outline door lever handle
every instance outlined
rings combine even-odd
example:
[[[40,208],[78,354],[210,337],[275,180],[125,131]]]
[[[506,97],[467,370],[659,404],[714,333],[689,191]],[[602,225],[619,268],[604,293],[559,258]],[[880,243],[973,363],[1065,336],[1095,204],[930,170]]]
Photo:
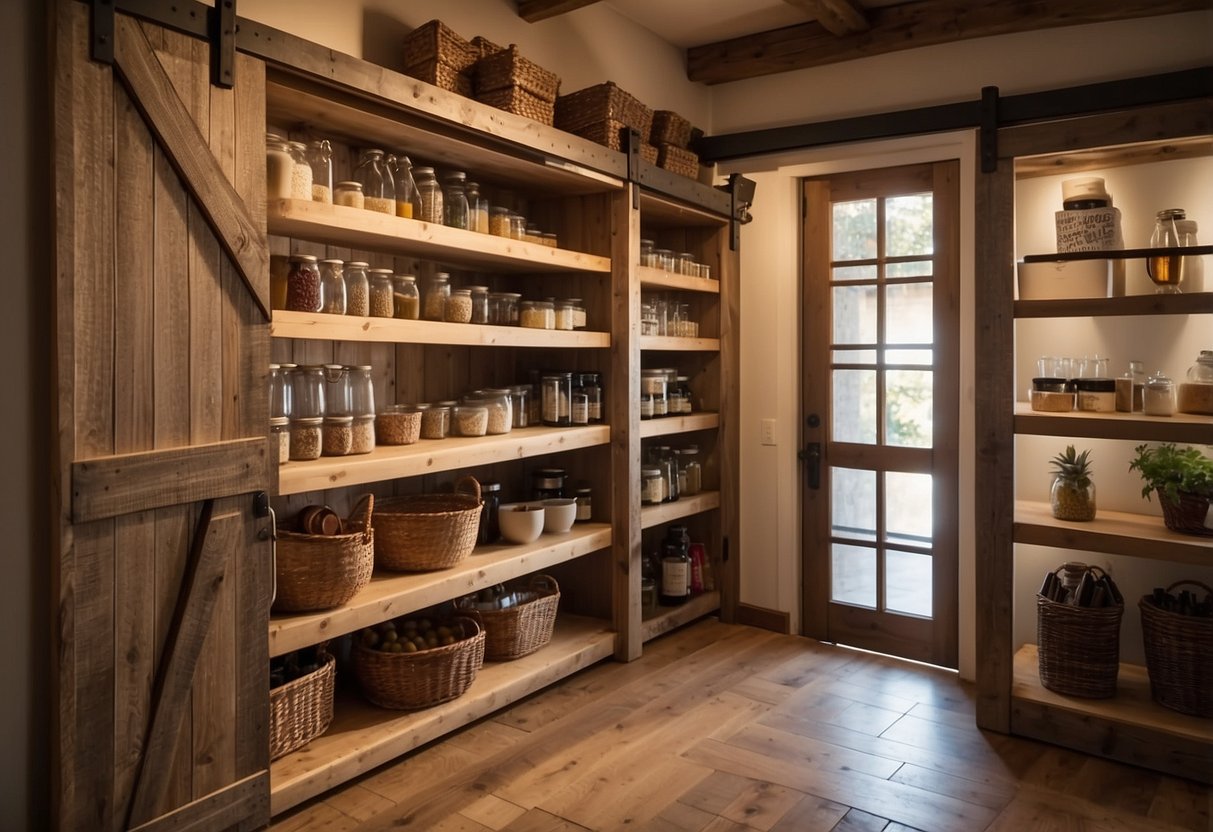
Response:
[[[815,490],[820,489],[820,483],[822,448],[820,442],[812,442],[798,453],[798,458],[807,463],[808,488]]]

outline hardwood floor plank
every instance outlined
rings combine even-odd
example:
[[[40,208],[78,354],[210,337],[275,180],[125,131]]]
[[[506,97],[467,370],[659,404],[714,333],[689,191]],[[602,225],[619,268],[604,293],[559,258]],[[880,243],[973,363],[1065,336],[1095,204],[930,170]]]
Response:
[[[890,820],[852,808],[834,828],[831,832],[883,832]]]
[[[807,795],[778,822],[772,826],[770,832],[817,832],[817,830],[830,830],[850,811],[847,806],[813,795]]]
[[[316,802],[299,807],[275,819],[273,827],[274,832],[344,832],[360,829],[360,822],[344,814],[322,802]]]
[[[490,828],[457,813],[444,819],[430,828],[434,832],[493,832]]]
[[[489,794],[461,810],[461,814],[493,830],[501,830],[527,813],[526,809],[494,795]]]
[[[1172,824],[1186,829],[1199,830],[1213,829],[1213,791],[1195,782],[1168,777],[1162,779],[1155,791],[1155,796],[1147,815],[1159,822]]]
[[[355,783],[337,793],[325,797],[323,802],[330,807],[357,821],[368,821],[380,812],[395,805],[391,800],[357,783]]]
[[[721,816],[751,829],[769,830],[806,796],[803,792],[768,782],[754,782],[749,786],[721,811]]]
[[[897,761],[781,731],[762,724],[751,724],[734,733],[725,741],[728,745],[758,753],[775,760],[799,766],[839,771],[855,771],[883,779],[891,777],[902,764]]]
[[[605,772],[590,785],[589,791],[571,788],[544,800],[541,808],[593,829],[642,828],[647,821],[655,817],[671,802],[670,797],[683,784],[696,782],[710,775],[713,769],[678,758],[667,758],[640,769],[633,766]]]
[[[983,783],[958,777],[912,764],[906,762],[890,779],[907,785],[960,799],[967,802],[993,809],[1003,809],[1015,796],[1018,790],[1013,784],[1003,781],[992,783]]]
[[[677,830],[681,832],[701,832],[705,827],[716,819],[717,815],[684,802],[680,799],[667,805],[651,824],[654,829]],[[723,773],[717,772],[696,783],[692,791],[697,791],[705,788],[705,784],[718,778]]]
[[[678,797],[678,802],[700,811],[709,816],[718,816],[729,805],[751,786],[761,781],[724,771],[718,770],[688,789]]]
[[[791,687],[757,677],[752,677],[735,686],[731,689],[733,693],[749,698],[755,701],[775,705],[781,704],[794,694],[796,689]]]
[[[753,827],[725,818],[717,817],[702,830],[702,832],[749,832]]]

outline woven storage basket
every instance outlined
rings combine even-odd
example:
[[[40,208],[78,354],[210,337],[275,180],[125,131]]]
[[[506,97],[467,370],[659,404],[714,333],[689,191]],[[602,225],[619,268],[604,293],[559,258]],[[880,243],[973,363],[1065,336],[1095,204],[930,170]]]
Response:
[[[333,656],[325,653],[321,667],[312,673],[270,690],[269,702],[270,718],[270,758],[276,759],[301,747],[326,731],[333,718],[333,698],[336,662]]]
[[[518,87],[479,92],[476,97],[478,101],[493,107],[525,117],[546,125],[552,125],[554,116],[554,103],[543,100]]]
[[[276,592],[273,609],[283,612],[300,612],[330,609],[345,604],[371,580],[374,563],[374,536],[372,525],[373,495],[367,494],[358,501],[344,526],[350,533],[335,535],[316,535],[287,530],[279,531],[275,551]]]
[[[532,600],[504,609],[474,610],[471,597],[458,599],[455,609],[479,616],[486,633],[485,658],[491,661],[508,661],[531,654],[546,645],[552,637],[560,595],[559,587],[555,579],[546,575],[533,575],[529,581],[516,583],[506,588],[511,591],[530,592],[536,594]]]
[[[404,70],[405,74],[425,82],[468,98],[472,97],[473,83],[470,73],[466,70],[458,70],[446,64],[431,62],[406,66]]]
[[[462,37],[440,20],[435,19],[419,26],[404,38],[404,65],[411,66],[440,63],[459,71],[468,69],[480,57],[478,49]]]
[[[1037,593],[1037,622],[1039,673],[1042,685],[1049,690],[1066,695],[1089,698],[1108,698],[1115,695],[1119,663],[1119,633],[1124,604],[1094,608],[1074,606],[1056,602]],[[1068,571],[1071,575],[1089,571],[1097,578],[1105,574],[1098,567],[1067,563],[1055,572]]]
[[[1152,697],[1158,704],[1181,713],[1213,719],[1213,619],[1182,615],[1161,609],[1155,605],[1151,596],[1145,595],[1139,601],[1146,661]],[[1179,581],[1167,587],[1168,593],[1183,584],[1191,584],[1213,593],[1208,585],[1195,581]]]
[[[454,567],[470,554],[477,541],[481,503],[479,483],[471,476],[460,478],[455,485],[456,492],[451,494],[412,495],[381,500],[373,517],[375,537],[375,563],[382,568],[397,571],[431,571]],[[472,493],[460,493],[461,489],[470,489]]]
[[[1168,529],[1182,533],[1203,536],[1213,536],[1213,528],[1205,526],[1205,519],[1209,512],[1210,502],[1208,498],[1187,492],[1180,492],[1178,502],[1172,501],[1162,489],[1156,489],[1162,509],[1165,525]]]
[[[555,126],[561,129],[580,134],[582,130],[609,120],[637,129],[646,140],[650,134],[653,116],[652,110],[637,99],[610,81],[557,97]]]
[[[671,144],[663,144],[658,146],[659,151],[658,162],[659,166],[674,173],[694,179],[698,179],[699,169],[698,155],[693,152]]]
[[[545,102],[556,102],[560,84],[559,76],[522,56],[516,46],[511,44],[508,48],[492,53],[475,62],[475,87],[477,94],[505,89],[518,88]]]
[[[449,626],[461,628],[462,638],[452,644],[411,653],[390,653],[374,650],[358,644],[354,647],[353,660],[355,672],[365,697],[379,707],[404,710],[422,709],[455,699],[464,693],[474,680],[483,664],[485,643],[484,631],[474,619],[460,616],[448,622]]]
[[[481,36],[477,35],[471,39],[471,45],[476,52],[478,58],[483,58],[496,53],[502,51],[503,47]]]
[[[652,126],[648,141],[655,145],[669,144],[682,148],[687,148],[691,137],[692,127],[690,121],[670,110],[656,110],[653,115]]]
[[[623,137],[624,132],[630,129],[627,125],[615,120],[607,120],[573,132],[579,136],[617,151],[622,151],[624,142]],[[640,156],[651,164],[657,164],[658,158],[658,147],[642,141],[640,151]]]

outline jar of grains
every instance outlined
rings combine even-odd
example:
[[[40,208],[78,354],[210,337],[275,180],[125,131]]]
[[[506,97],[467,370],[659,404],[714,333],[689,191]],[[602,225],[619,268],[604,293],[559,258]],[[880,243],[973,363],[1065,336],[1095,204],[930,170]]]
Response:
[[[347,180],[336,182],[334,190],[334,204],[342,206],[360,209],[365,208],[365,201],[362,183],[357,181]]]
[[[354,175],[356,180],[362,183],[362,187],[365,209],[395,216],[396,212],[395,190],[390,171],[386,167],[383,151],[378,149],[365,149],[362,153]]]
[[[322,454],[326,456],[341,456],[351,454],[353,438],[353,416],[347,415],[325,416],[322,423]]]
[[[344,272],[346,291],[346,311],[348,315],[364,317],[370,315],[368,264],[360,261],[350,261],[345,264]]]
[[[323,417],[297,417],[291,419],[290,425],[289,458],[294,461],[305,461],[318,459],[321,454]]]
[[[335,259],[326,259],[319,262],[322,284],[323,304],[322,313],[342,315],[346,313],[347,299],[343,261]]]
[[[320,365],[302,365],[294,368],[290,374],[291,395],[292,403],[291,418],[322,417],[326,409],[325,392],[324,367]]]
[[[499,206],[492,206],[489,210],[489,233],[496,236],[503,237],[510,237],[510,212],[507,207]]]
[[[421,208],[419,219],[425,222],[439,225],[443,224],[444,216],[444,199],[442,190],[436,178],[434,169],[430,167],[415,167],[413,172]]]
[[[281,136],[271,133],[266,133],[267,199],[289,199],[291,195],[291,181],[293,161],[290,153],[289,144]]]
[[[449,274],[441,272],[436,272],[426,285],[426,290],[423,297],[422,315],[423,319],[433,321],[443,321],[445,317],[446,302],[450,294]]]
[[[444,311],[444,320],[448,322],[461,323],[470,323],[472,318],[472,299],[470,290],[465,288],[451,291],[445,302]]]
[[[312,179],[312,200],[324,203],[331,204],[333,200],[332,187],[332,150],[330,142],[324,139],[311,141],[307,146],[307,159],[311,169]]]
[[[418,406],[421,410],[421,424],[420,433],[422,439],[445,439],[450,433],[450,404],[443,402],[434,404],[422,404]]]
[[[393,277],[394,317],[399,319],[416,320],[420,318],[420,294],[416,284],[414,275],[406,274]]]
[[[490,435],[502,435],[510,432],[512,423],[510,400],[508,393],[503,394],[494,390],[480,390],[464,398],[464,405],[483,408],[486,412],[486,425],[484,433]]]
[[[488,427],[489,417],[488,409],[484,406],[463,404],[451,407],[451,435],[463,437],[480,437],[485,435]]]
[[[390,318],[394,316],[393,272],[389,269],[375,268],[368,270],[370,290],[369,305],[369,315],[376,317],[383,317]]]
[[[375,430],[377,442],[386,445],[408,445],[416,443],[421,435],[422,415],[425,411],[416,405],[396,404],[383,407],[375,418]]]
[[[290,458],[290,419],[286,417],[276,417],[270,419],[270,431],[271,449],[277,449],[278,464],[286,463]]]
[[[307,158],[306,144],[292,140],[289,144],[290,153],[292,158],[291,193],[291,199],[311,201],[313,197],[312,192],[313,179],[311,166]]]
[[[320,312],[323,308],[322,282],[315,255],[292,255],[287,280],[286,309],[291,311],[310,312]]]
[[[467,286],[472,304],[470,322],[474,324],[489,324],[489,295],[488,286]]]

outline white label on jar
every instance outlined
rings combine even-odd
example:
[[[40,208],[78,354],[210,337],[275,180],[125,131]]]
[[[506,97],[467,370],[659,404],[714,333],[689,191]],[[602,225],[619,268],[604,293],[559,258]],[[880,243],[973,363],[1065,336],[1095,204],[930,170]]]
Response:
[[[583,396],[579,399],[574,396],[571,421],[575,424],[583,425],[588,424],[589,418],[589,407]]]
[[[673,597],[681,597],[689,594],[689,566],[685,561],[679,560],[667,559],[662,562],[662,594]]]
[[[591,520],[592,515],[592,507],[589,498],[578,498],[576,506],[576,521],[582,522]]]
[[[653,402],[651,398],[642,398],[641,401],[640,412],[641,418],[653,417]]]
[[[653,397],[653,416],[664,416],[668,414],[667,401],[664,397]]]

